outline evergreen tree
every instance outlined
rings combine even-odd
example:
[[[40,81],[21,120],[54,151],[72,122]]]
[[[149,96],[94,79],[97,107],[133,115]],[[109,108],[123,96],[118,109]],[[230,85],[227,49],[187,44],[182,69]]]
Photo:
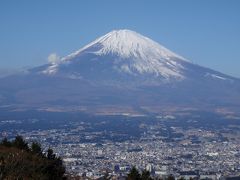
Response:
[[[130,172],[127,177],[127,180],[140,180],[141,178],[139,171],[135,168],[137,167],[133,167],[130,171]]]
[[[16,137],[12,144],[13,144],[13,146],[19,149],[24,150],[29,150],[28,143],[24,141],[23,137],[18,135],[17,137],[16,135]]]
[[[0,145],[6,146],[7,147],[11,147],[12,145],[13,144],[9,141],[8,140],[6,137],[1,141]]]
[[[41,155],[42,155],[42,151],[41,146],[38,142],[33,142],[31,146],[31,150],[34,154]]]
[[[173,175],[169,175],[167,179],[168,180],[175,180],[175,179]]]
[[[152,180],[151,175],[150,177],[150,172],[146,170],[143,170],[141,176],[141,180]]]
[[[55,155],[53,152],[53,151],[50,147],[47,151],[47,158],[51,160],[51,159],[55,159],[56,156]]]

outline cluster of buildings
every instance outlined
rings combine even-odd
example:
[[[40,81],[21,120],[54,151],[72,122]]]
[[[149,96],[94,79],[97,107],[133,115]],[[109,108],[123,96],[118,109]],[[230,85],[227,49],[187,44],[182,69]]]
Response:
[[[224,177],[240,177],[240,132],[238,128],[234,127],[234,131],[230,128],[226,127],[225,129],[217,130],[213,130],[197,128],[169,127],[164,126],[162,123],[149,125],[142,124],[137,128],[142,128],[143,132],[138,138],[129,137],[129,140],[117,141],[110,139],[102,138],[107,132],[95,131],[84,131],[85,127],[83,123],[79,123],[73,128],[38,130],[27,131],[25,130],[19,130],[18,133],[25,137],[29,141],[37,140],[42,144],[44,149],[51,147],[58,155],[62,157],[68,171],[71,175],[92,178],[99,178],[107,175],[118,178],[124,177],[129,173],[130,169],[134,166],[141,171],[145,169],[149,171],[153,177],[166,177],[172,175],[177,178],[183,177],[186,179],[192,178],[201,179],[220,179]],[[7,135],[12,136],[17,133],[9,131]],[[160,133],[166,131],[170,133]],[[94,142],[94,138],[99,140]]]
[[[206,142],[200,145],[195,145],[190,142],[182,144],[170,143],[166,143],[160,140],[156,140],[152,141],[133,141],[118,143],[111,142],[103,144],[98,144],[94,143],[88,144],[70,144],[56,148],[61,150],[61,155],[63,157],[69,172],[83,176],[95,177],[102,176],[107,172],[115,176],[126,176],[132,166],[136,166],[140,170],[146,169],[154,176],[166,177],[170,174],[174,175],[176,177],[207,177],[213,179],[218,179],[221,177],[236,176],[240,176],[240,162],[239,160],[240,154],[239,150],[240,144],[236,144],[231,142],[214,142],[210,143]]]

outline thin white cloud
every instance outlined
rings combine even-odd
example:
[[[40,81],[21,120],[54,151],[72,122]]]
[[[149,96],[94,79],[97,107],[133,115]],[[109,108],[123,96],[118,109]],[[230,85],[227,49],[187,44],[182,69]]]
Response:
[[[54,64],[60,61],[60,57],[55,53],[51,53],[48,57],[48,62]]]

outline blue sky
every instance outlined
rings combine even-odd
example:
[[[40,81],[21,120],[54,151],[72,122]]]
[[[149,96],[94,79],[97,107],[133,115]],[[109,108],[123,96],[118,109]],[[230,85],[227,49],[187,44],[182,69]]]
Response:
[[[131,29],[151,38],[173,51],[191,60],[196,63],[240,78],[240,0],[141,0],[54,0],[23,0],[19,1],[13,0],[0,0],[0,69],[12,69],[26,67],[31,67],[47,63],[47,57],[52,53],[56,53],[60,56],[64,56],[78,49],[98,37],[114,29]]]

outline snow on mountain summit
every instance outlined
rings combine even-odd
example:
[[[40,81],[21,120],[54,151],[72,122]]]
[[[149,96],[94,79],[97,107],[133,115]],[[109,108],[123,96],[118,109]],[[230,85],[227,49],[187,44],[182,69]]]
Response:
[[[105,55],[110,53],[115,54],[123,58],[136,58],[140,59],[151,58],[159,58],[159,57],[168,59],[173,57],[178,58],[184,60],[184,58],[172,52],[161,45],[146,37],[136,32],[129,30],[123,29],[125,30],[114,30],[99,38],[84,47],[78,51],[63,59],[67,59],[82,52],[83,52],[93,46],[99,45],[102,47],[97,51],[93,53],[95,53],[99,55]]]
[[[183,78],[181,71],[184,69],[181,64],[181,61],[187,61],[184,58],[176,54],[154,41],[136,32],[129,30],[123,29],[125,30],[114,30],[99,38],[75,52],[65,57],[58,63],[54,63],[49,66],[44,72],[46,74],[53,74],[58,71],[58,67],[62,64],[69,63],[75,61],[79,61],[77,62],[83,61],[82,54],[91,54],[95,55],[99,57],[111,57],[113,66],[111,67],[119,72],[122,72],[130,74],[151,74],[155,76],[160,76],[168,79],[172,77],[179,79]]]
[[[46,64],[29,69],[21,73],[17,73],[0,79],[0,102],[3,107],[7,107],[11,104],[10,109],[24,107],[26,111],[30,110],[45,111],[53,110],[70,113],[82,113],[95,116],[100,115],[105,115],[139,114],[143,114],[150,117],[165,113],[169,110],[178,114],[182,111],[182,114],[189,111],[190,113],[203,112],[208,115],[216,112],[218,117],[226,118],[230,112],[231,117],[236,117],[233,112],[239,112],[240,102],[240,80],[211,69],[203,67],[188,61],[160,45],[156,42],[135,32],[127,30],[113,31],[97,39],[74,53],[60,59],[55,54],[49,57],[50,62]]]

